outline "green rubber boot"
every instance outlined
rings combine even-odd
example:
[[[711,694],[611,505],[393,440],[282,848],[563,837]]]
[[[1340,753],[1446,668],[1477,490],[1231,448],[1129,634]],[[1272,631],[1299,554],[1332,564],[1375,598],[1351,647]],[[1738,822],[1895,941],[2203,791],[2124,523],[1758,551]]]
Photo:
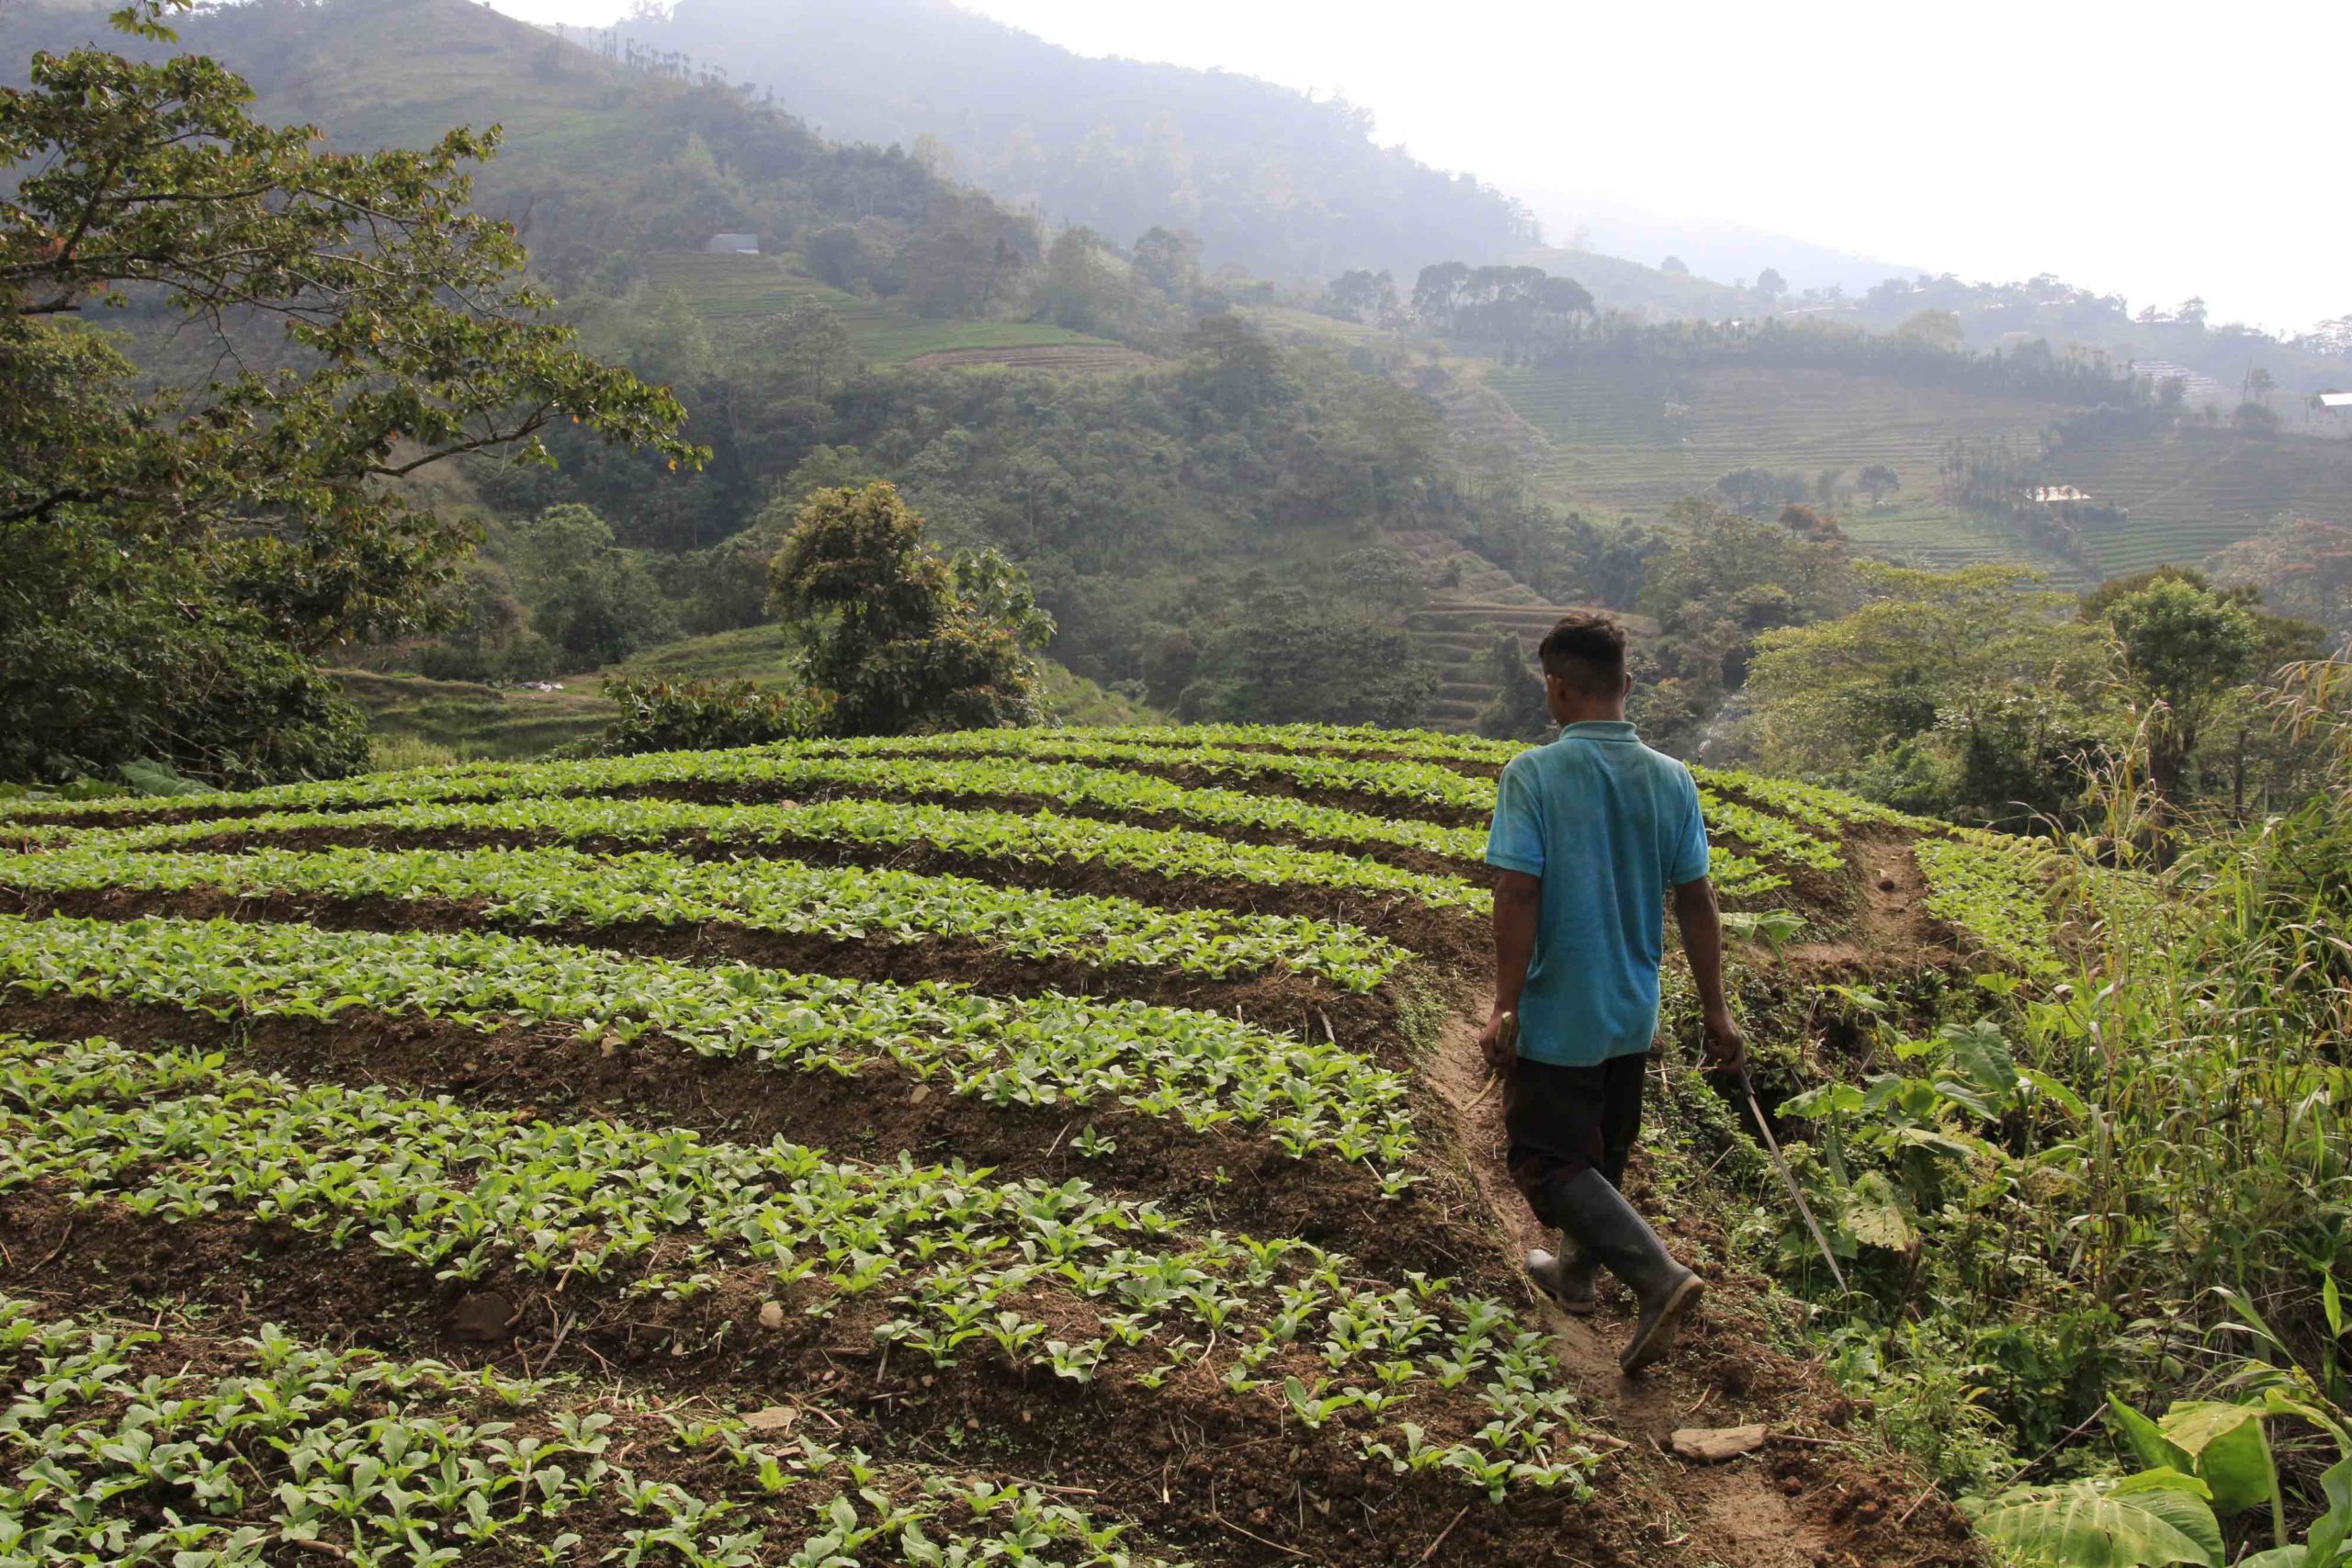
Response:
[[[1620,1356],[1621,1369],[1631,1375],[1654,1362],[1672,1348],[1684,1320],[1704,1293],[1703,1280],[1671,1257],[1650,1226],[1600,1171],[1588,1168],[1552,1188],[1553,1216],[1583,1254],[1608,1267],[1634,1293],[1640,1309],[1634,1329]]]

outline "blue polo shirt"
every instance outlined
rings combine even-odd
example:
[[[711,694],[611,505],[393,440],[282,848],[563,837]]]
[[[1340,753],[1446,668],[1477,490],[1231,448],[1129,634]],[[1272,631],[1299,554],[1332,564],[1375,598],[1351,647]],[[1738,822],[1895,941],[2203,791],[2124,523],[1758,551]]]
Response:
[[[1586,1066],[1649,1049],[1657,1031],[1667,890],[1708,875],[1709,849],[1695,783],[1684,764],[1642,744],[1630,721],[1593,721],[1568,725],[1555,741],[1515,757],[1502,772],[1486,857],[1488,864],[1541,878],[1541,909],[1536,940],[1520,1011],[1519,1055],[1555,1065]]]

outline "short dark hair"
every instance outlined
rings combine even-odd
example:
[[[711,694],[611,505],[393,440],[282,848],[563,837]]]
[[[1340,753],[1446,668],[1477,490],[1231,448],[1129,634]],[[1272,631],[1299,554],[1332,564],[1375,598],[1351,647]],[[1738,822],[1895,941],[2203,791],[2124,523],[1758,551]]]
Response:
[[[1626,672],[1626,632],[1614,616],[1605,612],[1576,611],[1562,617],[1538,648],[1543,671],[1586,695],[1600,698],[1611,697],[1622,689]]]

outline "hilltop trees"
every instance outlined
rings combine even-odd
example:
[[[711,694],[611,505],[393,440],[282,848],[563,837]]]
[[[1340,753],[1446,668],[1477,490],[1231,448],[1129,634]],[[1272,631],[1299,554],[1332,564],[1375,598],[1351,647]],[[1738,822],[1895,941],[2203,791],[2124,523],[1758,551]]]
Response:
[[[546,300],[515,283],[525,255],[509,230],[467,211],[467,164],[492,155],[496,138],[456,130],[427,151],[351,155],[319,151],[315,130],[256,124],[243,81],[202,56],[149,64],[84,48],[33,57],[29,88],[0,91],[0,158],[15,185],[0,213],[0,554],[9,564],[0,601],[0,776],[56,779],[153,756],[223,783],[346,771],[365,755],[358,723],[311,663],[342,640],[397,634],[415,625],[470,546],[469,531],[405,500],[397,481],[454,454],[506,450],[523,462],[544,457],[540,433],[568,418],[608,442],[653,445],[673,467],[701,456],[674,434],[683,414],[674,399],[574,352],[568,330],[539,319]],[[177,332],[192,377],[141,372],[84,318],[96,306],[155,333]],[[168,40],[161,18],[186,0],[137,0],[115,17],[123,31]],[[237,355],[277,333],[284,368],[246,370]]]
[[[857,735],[996,726],[1036,720],[1039,672],[1032,653],[1051,639],[1054,623],[1036,604],[1026,578],[993,550],[946,559],[922,542],[923,522],[886,481],[858,489],[820,491],[808,500],[770,570],[779,608],[804,620],[805,671],[832,733]]]
[[[1474,268],[1455,260],[1422,267],[1410,298],[1413,313],[1435,331],[1452,336],[1501,343],[1511,350],[1533,352],[1544,344],[1572,334],[1596,312],[1591,294],[1572,278],[1552,276],[1534,266],[1489,265]]]

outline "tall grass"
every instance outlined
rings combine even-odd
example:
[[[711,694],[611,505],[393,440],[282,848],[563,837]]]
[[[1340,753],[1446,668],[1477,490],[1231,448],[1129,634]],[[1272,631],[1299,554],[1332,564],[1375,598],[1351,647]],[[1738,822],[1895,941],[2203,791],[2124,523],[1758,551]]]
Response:
[[[1858,1287],[1831,1338],[1842,1372],[1898,1396],[1881,1404],[1944,1409],[1932,1429],[1911,1434],[1947,1481],[1997,1484],[2011,1455],[2064,1471],[2103,1461],[2098,1418],[2109,1393],[2144,1408],[2267,1378],[2289,1382],[2313,1403],[2351,1409],[2342,1298],[2352,1291],[2352,725],[2345,717],[2352,669],[2306,666],[2287,685],[2280,720],[2327,760],[2330,785],[2293,814],[2249,827],[2164,815],[2129,759],[2109,775],[2096,831],[2072,840],[2055,895],[2064,919],[2062,974],[2032,984],[1996,977],[1948,999],[1929,1028],[1997,1023],[2027,1088],[1987,1115],[1922,1089],[1849,1107],[1823,1122],[1823,1146],[1839,1159],[1858,1149],[1914,1220],[1919,1240],[1906,1255],[1858,1245]],[[1881,1021],[1883,1056],[1933,1065],[1935,1046]],[[1923,1146],[1939,1128],[1967,1143],[1967,1156],[1929,1156]],[[1860,1168],[1840,1171],[1829,1201],[1863,1190]],[[1928,1124],[1885,1135],[1905,1107]]]

